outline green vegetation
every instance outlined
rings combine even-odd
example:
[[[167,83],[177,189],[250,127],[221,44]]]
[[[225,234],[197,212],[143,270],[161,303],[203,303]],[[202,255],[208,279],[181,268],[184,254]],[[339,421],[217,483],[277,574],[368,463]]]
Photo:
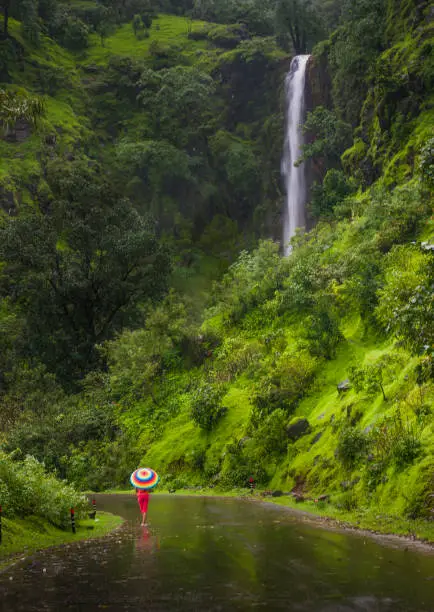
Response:
[[[84,519],[77,523],[76,533],[59,529],[40,517],[30,517],[26,519],[3,519],[3,538],[0,550],[0,570],[13,562],[15,558],[30,554],[40,549],[67,544],[86,539],[102,537],[106,535],[122,524],[122,518],[107,513],[99,512],[96,519]]]
[[[109,514],[98,513],[98,520],[88,519],[87,514],[91,508],[85,496],[66,483],[58,480],[53,474],[47,473],[42,464],[29,455],[22,461],[17,461],[15,457],[0,451],[0,491],[2,510],[2,540],[0,548],[0,568],[12,561],[12,555],[32,552],[46,547],[104,535],[122,523],[122,519]],[[76,534],[72,533],[70,523],[70,508],[74,508],[76,517]]]
[[[0,146],[0,445],[21,466],[35,459],[82,490],[124,486],[137,463],[155,467],[167,489],[180,491],[188,484],[225,492],[246,487],[251,476],[260,488],[291,492],[312,510],[321,496],[321,512],[372,527],[376,516],[384,529],[430,534],[434,494],[433,181],[434,176],[432,26],[429,10],[415,2],[377,0],[171,1],[159,6],[144,0],[61,3],[31,0],[3,4],[4,34],[0,42],[0,123],[5,127]],[[283,259],[272,237],[280,237],[282,190],[280,167],[284,120],[282,99],[284,79],[293,52],[309,50],[316,43],[307,71],[309,113],[305,122],[306,142],[301,155],[313,180],[309,208],[312,228],[295,236],[291,255]]]

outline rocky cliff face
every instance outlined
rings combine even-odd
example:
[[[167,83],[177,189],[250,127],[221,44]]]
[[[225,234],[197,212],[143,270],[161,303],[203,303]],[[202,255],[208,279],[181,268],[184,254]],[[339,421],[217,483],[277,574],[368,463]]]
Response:
[[[329,70],[327,50],[325,49],[320,55],[312,55],[307,64],[306,85],[306,107],[308,111],[313,111],[316,107],[321,106],[328,108],[332,108],[332,96],[331,98],[332,86]]]
[[[331,109],[333,105],[332,100],[332,84],[328,62],[328,48],[325,46],[323,51],[317,55],[312,55],[309,60],[307,66],[305,89],[306,111],[311,112],[317,107],[322,106]],[[322,182],[324,175],[324,167],[316,164],[311,159],[307,164],[306,168],[308,185],[310,186],[315,182]],[[307,228],[311,230],[315,221],[307,216]],[[306,134],[305,139],[310,142],[314,139],[312,135]]]

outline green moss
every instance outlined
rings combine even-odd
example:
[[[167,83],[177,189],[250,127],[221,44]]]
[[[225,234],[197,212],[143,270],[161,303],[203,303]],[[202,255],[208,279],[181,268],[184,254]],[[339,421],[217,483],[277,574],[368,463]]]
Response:
[[[272,503],[306,512],[322,519],[333,519],[331,524],[328,520],[325,524],[340,528],[345,527],[366,530],[386,535],[396,535],[414,538],[434,544],[434,524],[423,520],[411,520],[389,513],[380,513],[378,509],[345,511],[339,510],[329,504],[319,503],[314,501],[297,503],[291,498],[285,497],[267,499]]]
[[[343,166],[347,173],[353,176],[357,176],[360,163],[361,163],[365,156],[368,149],[367,145],[361,138],[357,138],[354,142],[353,146],[345,151],[342,157],[342,162]]]
[[[377,60],[366,99],[362,109],[360,131],[363,143],[357,139],[354,147],[345,153],[342,159],[344,166],[349,173],[356,174],[360,166],[365,183],[370,184],[383,174],[387,185],[393,186],[408,181],[414,171],[418,152],[434,129],[432,106],[433,108],[434,64],[432,50],[434,43],[434,29],[431,23],[423,21],[418,25],[414,14],[416,9],[411,1],[406,8],[406,3],[398,2],[399,7],[391,0],[389,10],[393,31],[399,33],[399,40],[391,33],[391,38],[395,40],[395,44],[386,50]]]

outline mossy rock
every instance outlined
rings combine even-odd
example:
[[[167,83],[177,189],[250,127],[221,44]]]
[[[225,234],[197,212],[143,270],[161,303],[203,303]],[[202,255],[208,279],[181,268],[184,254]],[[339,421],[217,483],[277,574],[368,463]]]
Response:
[[[295,418],[290,421],[286,429],[287,436],[290,440],[294,441],[307,434],[310,430],[310,424],[308,420],[304,418]]]

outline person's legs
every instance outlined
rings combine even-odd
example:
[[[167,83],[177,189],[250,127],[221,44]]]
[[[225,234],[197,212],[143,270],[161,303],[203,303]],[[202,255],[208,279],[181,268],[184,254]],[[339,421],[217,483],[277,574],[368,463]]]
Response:
[[[147,512],[142,512],[142,521],[141,525],[145,527],[146,521]]]

